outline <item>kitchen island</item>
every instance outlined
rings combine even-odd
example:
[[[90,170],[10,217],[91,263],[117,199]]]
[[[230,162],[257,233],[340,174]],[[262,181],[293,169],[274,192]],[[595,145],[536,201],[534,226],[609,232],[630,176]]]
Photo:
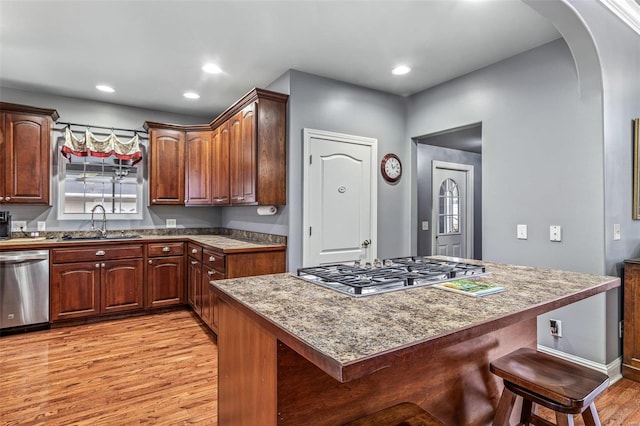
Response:
[[[489,424],[503,386],[488,370],[488,362],[518,348],[536,346],[536,316],[619,286],[618,278],[484,262],[489,273],[481,280],[506,287],[504,292],[476,298],[429,287],[422,287],[359,298],[354,298],[297,278],[289,273],[210,282],[219,299],[219,425],[338,425],[403,401],[415,402],[448,424]]]

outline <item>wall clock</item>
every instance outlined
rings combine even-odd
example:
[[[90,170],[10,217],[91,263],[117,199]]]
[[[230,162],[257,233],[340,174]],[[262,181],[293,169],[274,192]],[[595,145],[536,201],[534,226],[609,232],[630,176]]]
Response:
[[[398,156],[394,154],[390,153],[385,155],[382,159],[381,164],[381,172],[384,179],[389,182],[393,183],[397,182],[400,178],[402,174],[402,165],[400,160]]]

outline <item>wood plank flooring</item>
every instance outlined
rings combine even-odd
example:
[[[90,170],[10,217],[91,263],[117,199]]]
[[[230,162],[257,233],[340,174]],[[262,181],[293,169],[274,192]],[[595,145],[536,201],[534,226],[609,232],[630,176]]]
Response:
[[[93,424],[114,425],[137,424],[217,424],[217,348],[214,337],[205,330],[191,312],[187,310],[4,337],[0,338],[0,425],[46,424],[51,425],[72,424],[76,425]]]
[[[188,310],[167,313],[4,337],[0,338],[0,425],[121,425],[140,424],[181,425],[186,424],[217,425],[217,347],[214,338]],[[596,401],[602,424],[612,426],[640,426],[640,383],[622,379],[601,394]],[[552,420],[552,414],[541,409],[541,415]],[[576,418],[576,425],[583,425],[581,418]]]

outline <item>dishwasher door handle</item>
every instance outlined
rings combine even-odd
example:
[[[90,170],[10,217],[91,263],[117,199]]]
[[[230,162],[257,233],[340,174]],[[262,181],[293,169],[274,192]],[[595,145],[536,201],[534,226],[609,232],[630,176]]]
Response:
[[[48,252],[42,253],[18,253],[4,254],[0,254],[0,263],[11,263],[11,264],[27,262],[31,261],[35,261],[48,260]]]

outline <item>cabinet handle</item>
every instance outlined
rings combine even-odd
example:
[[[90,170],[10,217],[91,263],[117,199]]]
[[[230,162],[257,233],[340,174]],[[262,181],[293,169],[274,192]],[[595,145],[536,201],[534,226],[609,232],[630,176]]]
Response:
[[[101,267],[103,268],[107,266],[106,265],[105,263],[101,263]]]
[[[211,262],[215,262],[216,260],[217,259],[213,256],[210,256],[209,261]]]
[[[96,256],[104,256],[106,254],[105,251],[101,250],[100,250],[96,252]]]
[[[96,263],[95,266],[95,268],[100,268],[100,264],[98,263]]]
[[[11,197],[7,197],[6,196],[5,201],[9,202],[11,199]]]
[[[207,274],[210,276],[211,276],[215,273],[214,272],[210,270],[206,272],[208,273]]]
[[[194,265],[198,263],[197,261],[191,261],[191,264]]]
[[[152,203],[156,203],[156,199],[152,199]]]
[[[149,264],[153,264],[153,262],[150,258],[148,261]]]
[[[0,202],[3,201],[4,201],[4,197],[0,197]]]
[[[192,254],[195,254],[199,251],[197,249],[192,249]]]
[[[170,248],[168,247],[164,247],[162,250],[162,252],[166,253],[170,252]]]

